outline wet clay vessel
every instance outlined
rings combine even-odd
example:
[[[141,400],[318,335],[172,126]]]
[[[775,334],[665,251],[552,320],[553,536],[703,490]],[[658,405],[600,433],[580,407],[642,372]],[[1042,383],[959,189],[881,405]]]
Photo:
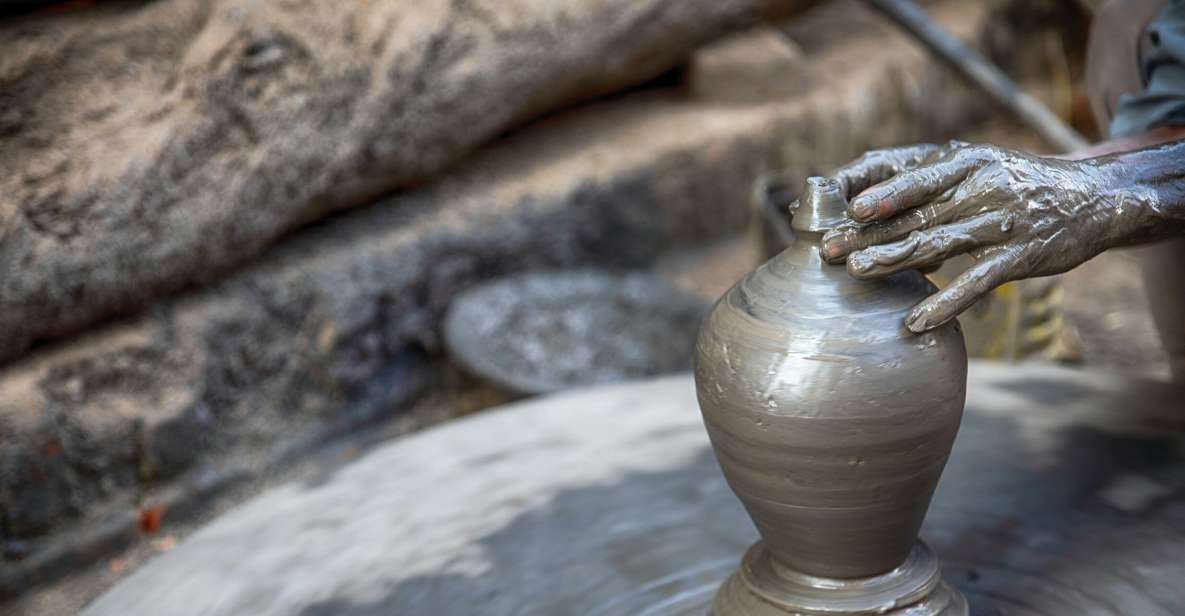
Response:
[[[841,266],[825,265],[816,249],[822,233],[843,220],[846,204],[835,181],[811,177],[793,215],[794,244],[746,276],[720,299],[703,325],[697,341],[695,375],[698,399],[715,453],[729,483],[762,535],[714,598],[714,616],[748,616],[892,614],[962,616],[968,613],[965,599],[942,580],[935,555],[916,537],[958,430],[964,405],[967,361],[962,334],[956,321],[922,335],[911,334],[902,323],[908,309],[936,289],[919,273],[906,272],[878,280],[856,280]]]

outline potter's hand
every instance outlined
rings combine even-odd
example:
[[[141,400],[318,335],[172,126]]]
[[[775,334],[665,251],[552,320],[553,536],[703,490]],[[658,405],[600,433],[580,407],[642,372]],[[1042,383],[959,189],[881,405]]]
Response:
[[[951,141],[945,144],[920,144],[869,151],[854,161],[838,169],[832,176],[840,183],[844,195],[850,199],[871,186],[889,179],[901,173],[936,161],[957,149],[969,146],[965,142]]]
[[[949,321],[997,286],[1012,280],[1065,272],[1111,246],[1139,241],[1142,231],[1159,220],[1158,194],[1132,179],[1120,157],[1106,157],[1077,162],[1039,157],[992,146],[966,146],[953,149],[934,161],[901,172],[851,198],[847,213],[857,224],[842,225],[823,237],[821,251],[828,262],[841,262],[846,256],[848,273],[856,277],[877,277],[904,270],[932,268],[948,258],[966,252],[978,261],[944,289],[915,306],[905,323],[913,332],[923,332]],[[861,185],[859,180],[849,180],[854,188]]]

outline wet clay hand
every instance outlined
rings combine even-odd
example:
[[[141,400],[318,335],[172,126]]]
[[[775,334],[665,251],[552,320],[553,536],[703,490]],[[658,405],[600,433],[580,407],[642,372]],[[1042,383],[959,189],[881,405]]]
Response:
[[[878,277],[905,270],[930,268],[955,255],[969,253],[977,262],[941,291],[916,305],[905,318],[908,329],[923,332],[949,321],[1000,284],[1010,281],[1065,272],[1108,248],[1152,238],[1149,230],[1166,220],[1164,192],[1136,177],[1124,155],[1075,161],[1039,157],[996,147],[958,144],[936,157],[922,155],[923,163],[896,171],[893,164],[878,165],[869,162],[896,156],[897,150],[869,154],[838,172],[854,191],[869,186],[849,201],[848,216],[855,222],[840,226],[822,237],[821,252],[828,263],[847,261],[848,272],[855,277]],[[1177,161],[1167,175],[1185,183]]]
[[[845,197],[851,198],[873,185],[889,179],[901,173],[936,161],[957,149],[969,146],[965,142],[951,141],[945,144],[919,144],[869,151],[854,161],[838,169],[833,176],[841,185]]]

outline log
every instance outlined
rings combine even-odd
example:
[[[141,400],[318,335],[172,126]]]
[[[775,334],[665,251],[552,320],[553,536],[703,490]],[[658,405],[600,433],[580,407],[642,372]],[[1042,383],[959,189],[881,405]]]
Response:
[[[150,4],[114,3],[93,9],[25,18],[0,25],[0,201],[0,362],[17,357],[37,341],[76,332],[98,320],[141,309],[153,298],[209,282],[256,255],[292,229],[399,188],[420,183],[498,135],[548,111],[647,81],[677,64],[696,47],[727,32],[805,9],[812,0],[451,0],[330,2],[161,0]]]

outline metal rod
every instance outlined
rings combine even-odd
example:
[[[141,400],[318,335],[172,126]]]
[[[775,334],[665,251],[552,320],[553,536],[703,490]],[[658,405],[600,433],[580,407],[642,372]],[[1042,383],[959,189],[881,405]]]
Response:
[[[1065,153],[1088,147],[1088,141],[1039,101],[1021,90],[1012,80],[973,49],[946,31],[931,18],[913,0],[866,0],[867,3],[891,19],[930,50],[1013,114],[1023,123],[1038,134],[1050,145]]]

